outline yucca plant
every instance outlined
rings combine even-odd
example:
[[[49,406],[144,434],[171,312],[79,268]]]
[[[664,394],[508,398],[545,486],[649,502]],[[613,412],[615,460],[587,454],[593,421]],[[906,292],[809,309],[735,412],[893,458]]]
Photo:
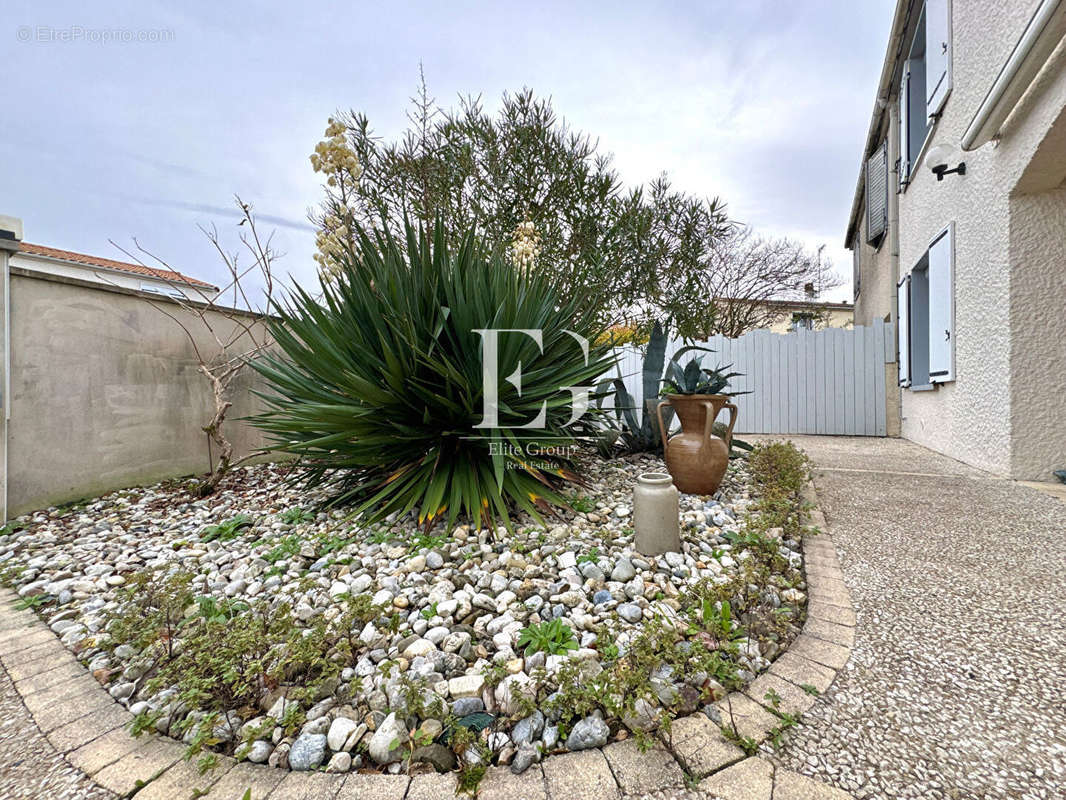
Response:
[[[588,415],[571,424],[571,394],[565,387],[590,385],[613,364],[608,347],[594,343],[601,331],[577,298],[567,296],[533,270],[518,271],[471,233],[455,247],[439,222],[432,234],[406,226],[404,247],[387,232],[357,232],[357,251],[344,254],[340,272],[317,299],[298,287],[276,305],[271,330],[282,353],[265,355],[254,364],[273,390],[262,395],[269,409],[253,421],[271,437],[271,449],[299,456],[295,474],[311,486],[328,482],[333,489],[330,504],[351,504],[370,521],[415,510],[426,528],[444,519],[451,525],[462,515],[477,525],[498,520],[508,523],[515,507],[536,514],[567,502],[558,489],[564,481],[576,481],[567,450],[596,429]],[[540,330],[543,350],[527,335],[499,333],[499,427],[482,429],[484,384],[481,329]],[[522,428],[537,417],[543,404],[547,409],[544,428]],[[567,331],[576,332],[589,340],[587,360],[580,345]],[[506,377],[521,374],[521,393]]]

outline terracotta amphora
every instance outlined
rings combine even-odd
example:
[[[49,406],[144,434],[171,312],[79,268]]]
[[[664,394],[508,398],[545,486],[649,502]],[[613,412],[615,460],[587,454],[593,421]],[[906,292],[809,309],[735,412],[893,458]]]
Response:
[[[737,406],[729,401],[728,396],[699,394],[690,395],[668,394],[665,400],[659,403],[656,410],[663,442],[665,463],[675,485],[684,493],[707,495],[717,491],[728,465],[732,433],[737,417]],[[662,420],[662,408],[668,405],[674,409],[681,423],[681,431],[668,439],[667,432]],[[713,434],[713,425],[718,413],[724,408],[730,410],[730,418],[724,439]]]

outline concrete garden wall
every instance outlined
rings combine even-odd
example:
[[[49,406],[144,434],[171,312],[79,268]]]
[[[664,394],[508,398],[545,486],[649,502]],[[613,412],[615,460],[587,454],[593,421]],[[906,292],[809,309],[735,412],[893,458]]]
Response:
[[[11,321],[10,414],[7,436],[7,517],[46,506],[90,497],[112,489],[209,470],[208,440],[201,429],[214,409],[207,379],[198,372],[194,351],[181,328],[135,291],[11,268]],[[227,430],[238,457],[264,445],[262,434],[238,418],[258,411],[259,402],[249,390],[258,377],[247,371],[235,382]],[[223,336],[233,323],[220,314],[211,315]],[[194,319],[201,346],[211,353],[209,336]],[[180,307],[164,298],[152,299],[180,316]]]

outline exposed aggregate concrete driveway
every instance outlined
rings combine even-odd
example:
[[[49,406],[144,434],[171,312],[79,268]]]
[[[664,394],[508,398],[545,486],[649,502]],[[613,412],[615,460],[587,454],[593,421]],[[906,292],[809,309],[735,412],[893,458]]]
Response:
[[[805,716],[776,757],[782,765],[840,787],[862,798],[1066,798],[1066,503],[1034,489],[988,475],[903,440],[798,436],[790,438],[812,457],[820,505],[832,531],[857,615],[856,638],[850,661],[830,689]]]

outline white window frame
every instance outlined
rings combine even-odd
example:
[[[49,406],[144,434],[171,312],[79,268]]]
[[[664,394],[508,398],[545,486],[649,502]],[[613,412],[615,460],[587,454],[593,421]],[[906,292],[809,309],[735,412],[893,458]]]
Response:
[[[897,285],[897,354],[898,382],[900,386],[905,388],[911,386],[910,363],[910,273],[902,277]]]

